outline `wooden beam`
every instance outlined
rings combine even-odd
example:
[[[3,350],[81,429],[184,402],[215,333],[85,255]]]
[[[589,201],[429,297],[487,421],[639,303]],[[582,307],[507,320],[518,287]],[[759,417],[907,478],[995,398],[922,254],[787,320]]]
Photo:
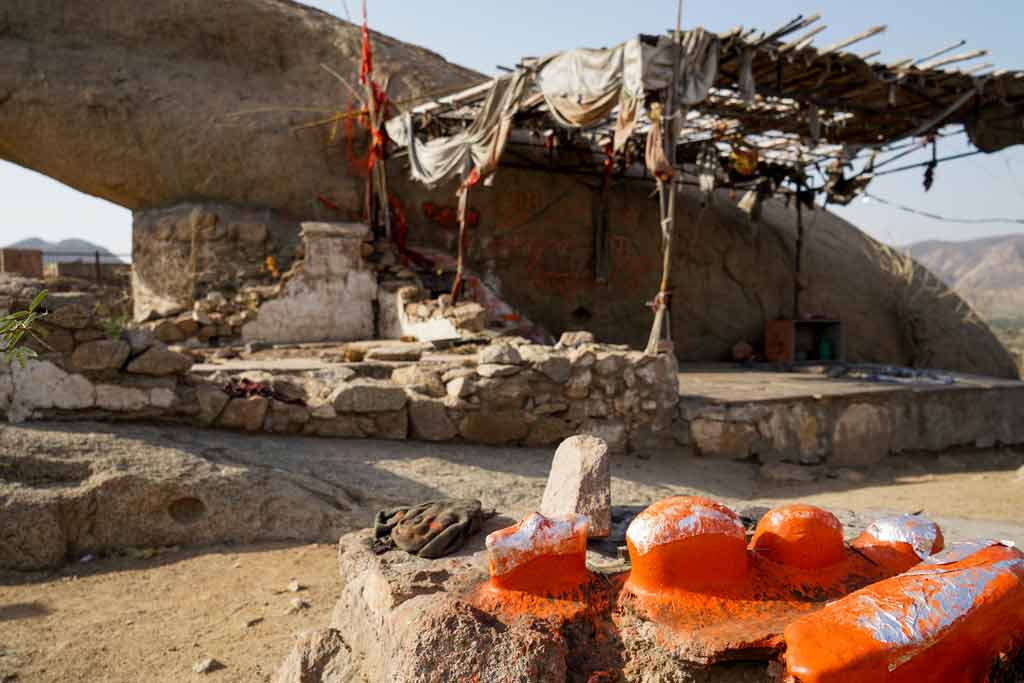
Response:
[[[759,45],[778,40],[792,33],[803,29],[817,22],[821,17],[821,13],[817,13],[809,17],[805,18],[800,14],[794,19],[768,34],[762,41],[759,41]]]
[[[981,49],[957,54],[945,58],[933,60],[918,64],[917,68],[922,71],[939,68],[939,67],[958,62],[978,58],[989,54],[988,50]]]
[[[963,40],[958,41],[958,42],[934,52],[914,62],[915,65],[933,59],[965,45],[967,41]]]
[[[779,53],[784,53],[803,48],[810,44],[814,37],[826,29],[828,25],[822,24],[790,42],[777,49]]]
[[[866,30],[842,41],[836,43],[826,48],[819,53],[825,55],[837,52],[856,43],[874,36],[883,32],[888,28],[884,25],[880,25]]]
[[[895,71],[901,70],[909,66],[914,62],[913,57],[904,59],[889,63],[886,66],[887,69]]]
[[[979,72],[992,67],[994,64],[990,62],[986,62],[968,69],[960,70],[954,73],[962,75],[973,75]]]

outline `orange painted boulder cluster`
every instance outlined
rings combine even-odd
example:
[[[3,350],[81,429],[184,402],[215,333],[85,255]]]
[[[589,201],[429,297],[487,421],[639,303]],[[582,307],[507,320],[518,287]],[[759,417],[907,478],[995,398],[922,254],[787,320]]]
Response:
[[[734,512],[719,503],[700,497],[675,497],[656,502],[635,518],[627,532],[627,544],[633,569],[626,588],[641,597],[648,596],[661,603],[681,592],[711,592],[727,598],[803,602],[809,593],[821,599],[834,599],[862,586],[910,568],[921,560],[920,549],[926,545],[929,552],[942,548],[942,535],[935,523],[916,517],[890,518],[875,524],[849,548],[844,542],[842,525],[832,513],[814,506],[795,504],[774,509],[763,515],[748,545],[743,524]]]
[[[654,626],[654,642],[693,662],[713,663],[759,652],[782,652],[790,682],[827,683],[834,681],[982,681],[995,658],[1024,648],[1024,555],[1006,544],[990,541],[956,545],[945,552],[941,529],[928,519],[909,515],[880,518],[851,543],[845,544],[842,525],[834,515],[814,506],[795,504],[774,509],[763,516],[748,543],[745,525],[730,508],[702,497],[672,497],[653,504],[634,518],[625,535],[632,570],[599,582],[586,568],[587,518],[577,515],[550,519],[533,512],[516,525],[487,537],[491,577],[486,587],[486,605],[498,611],[571,619],[585,613],[620,630],[640,621]],[[569,601],[574,607],[551,607]]]

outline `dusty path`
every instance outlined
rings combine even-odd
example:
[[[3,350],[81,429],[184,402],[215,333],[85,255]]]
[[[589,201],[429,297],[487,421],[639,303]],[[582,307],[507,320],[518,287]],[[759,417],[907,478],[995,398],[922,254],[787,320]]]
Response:
[[[325,624],[339,589],[332,545],[277,546],[180,549],[142,560],[124,556],[72,564],[57,573],[0,574],[0,681],[213,681],[248,682],[268,680],[298,631]],[[192,455],[227,454],[231,461],[276,468],[339,483],[363,493],[368,501],[421,500],[434,496],[476,496],[508,517],[522,516],[540,499],[551,453],[546,450],[505,449],[458,445],[284,438],[160,427],[48,424],[0,429],[0,448],[8,457],[18,451],[95,453],[96,458],[120,451],[156,457],[169,449]],[[995,536],[1024,542],[1024,480],[1016,473],[1024,464],[1024,452],[980,451],[939,456],[902,456],[866,472],[861,482],[848,475],[800,484],[765,481],[752,464],[688,458],[663,452],[646,459],[625,456],[612,461],[614,504],[642,504],[673,494],[700,493],[739,507],[805,500],[836,510],[922,512],[941,521],[948,537]],[[204,676],[191,673],[192,664],[205,657],[216,657],[226,668]],[[299,594],[287,591],[293,578],[306,587]],[[298,597],[310,605],[294,613],[290,603]]]

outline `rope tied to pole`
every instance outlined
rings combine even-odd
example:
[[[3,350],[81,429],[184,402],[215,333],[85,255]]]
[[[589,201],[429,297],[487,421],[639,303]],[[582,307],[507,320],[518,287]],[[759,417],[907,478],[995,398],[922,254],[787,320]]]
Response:
[[[677,1],[677,19],[673,39],[674,44],[673,71],[672,80],[666,96],[666,101],[663,116],[660,105],[654,104],[651,115],[652,125],[648,135],[647,156],[648,167],[657,179],[663,256],[661,280],[658,293],[654,300],[654,319],[645,350],[646,354],[658,354],[662,349],[661,340],[663,332],[666,341],[671,344],[671,326],[669,318],[669,308],[671,296],[669,285],[672,239],[674,230],[675,200],[678,189],[677,185],[678,171],[675,166],[676,123],[678,119],[676,108],[676,102],[680,74],[682,45],[681,38],[682,0]]]

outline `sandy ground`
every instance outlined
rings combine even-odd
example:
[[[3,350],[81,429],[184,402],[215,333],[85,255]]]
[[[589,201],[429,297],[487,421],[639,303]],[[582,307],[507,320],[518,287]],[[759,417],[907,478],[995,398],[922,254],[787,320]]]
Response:
[[[221,547],[169,550],[147,560],[124,556],[72,564],[57,573],[0,574],[0,682],[17,681],[179,681],[256,682],[269,680],[299,631],[325,625],[341,587],[332,545]],[[801,500],[836,510],[868,513],[921,511],[941,522],[948,538],[984,536],[1024,541],[1024,479],[1017,472],[1024,464],[1024,452],[991,449],[934,456],[899,456],[865,473],[863,480],[849,474],[798,484],[762,480],[754,464],[689,458],[670,453],[613,459],[613,503],[644,504],[672,494],[704,494],[739,508]],[[489,447],[271,437],[162,427],[48,424],[19,429],[18,438],[55,450],[84,440],[94,449],[174,447],[194,453],[224,449],[248,460],[297,470],[375,490],[381,497],[414,501],[436,496],[477,497],[506,516],[517,517],[532,509],[542,493],[551,451]],[[192,673],[193,664],[206,657],[216,658],[224,667],[206,675]],[[291,603],[298,597],[310,605],[295,612]],[[296,594],[287,589],[293,579],[305,588]]]

